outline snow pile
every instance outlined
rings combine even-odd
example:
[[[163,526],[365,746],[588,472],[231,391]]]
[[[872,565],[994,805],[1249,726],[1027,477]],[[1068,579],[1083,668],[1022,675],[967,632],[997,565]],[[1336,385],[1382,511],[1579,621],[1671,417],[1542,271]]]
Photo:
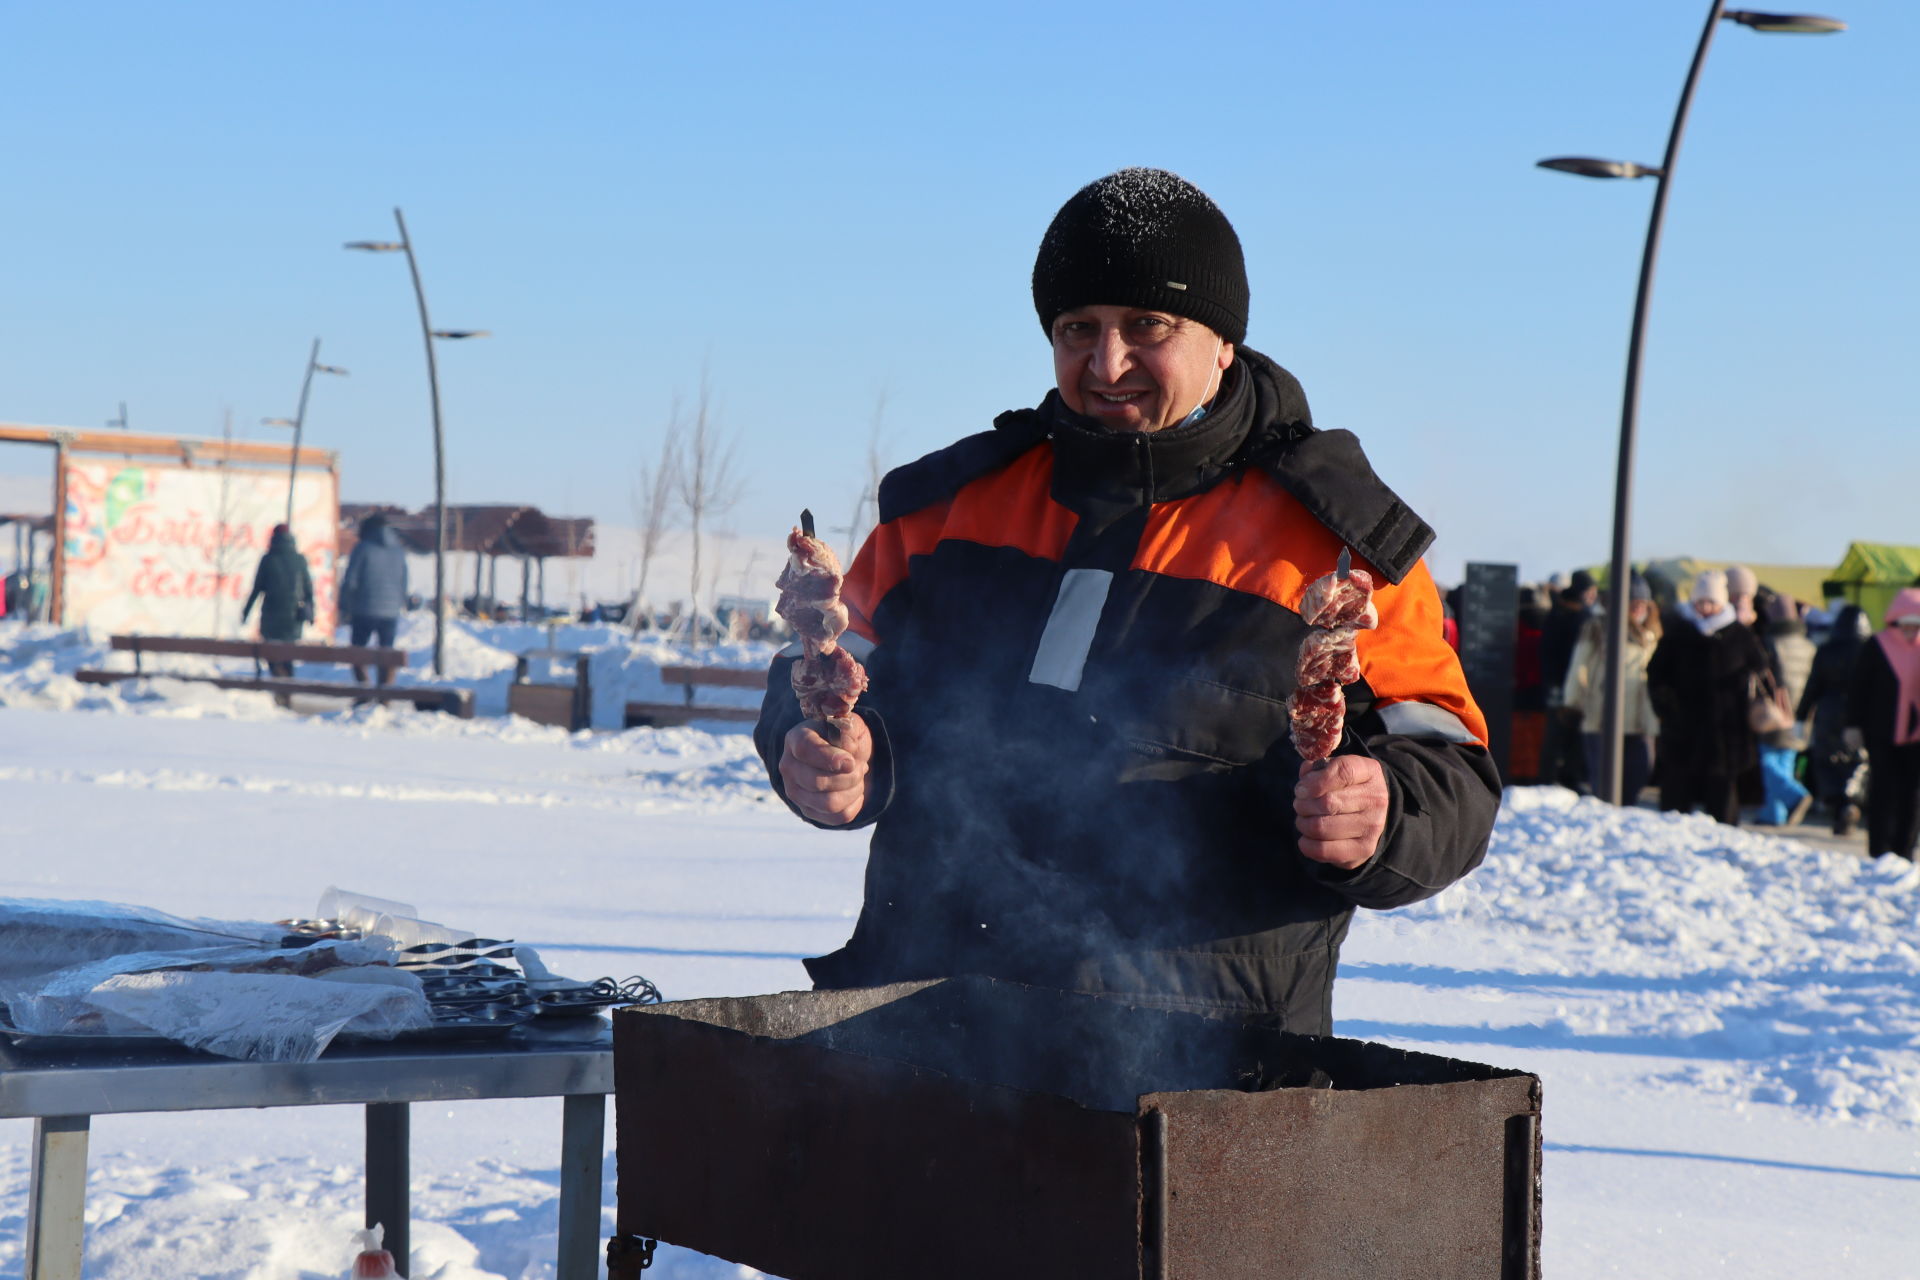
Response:
[[[1920,949],[1915,946],[1920,870],[1892,855],[1874,861],[1717,824],[1707,818],[1612,807],[1559,788],[1520,788],[1508,791],[1485,866],[1440,897],[1382,918],[1407,939],[1428,935],[1435,955],[1454,954],[1462,924],[1485,934],[1484,959],[1537,979],[1526,984],[1563,997],[1533,1045],[1608,1051],[1631,1042],[1635,1052],[1687,1060],[1660,1079],[1761,1102],[1781,1103],[1835,1118],[1920,1125]]]

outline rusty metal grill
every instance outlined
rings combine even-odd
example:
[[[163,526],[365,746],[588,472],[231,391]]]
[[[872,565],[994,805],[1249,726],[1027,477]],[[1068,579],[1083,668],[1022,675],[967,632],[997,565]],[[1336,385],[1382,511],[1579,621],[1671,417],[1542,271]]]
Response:
[[[615,1014],[620,1233],[672,1242],[793,1280],[869,1280],[996,1276],[1131,1280],[1533,1279],[1538,1273],[1540,1081],[1532,1075],[1350,1040],[1289,1035],[1256,1024],[975,978],[877,988],[679,1002]]]

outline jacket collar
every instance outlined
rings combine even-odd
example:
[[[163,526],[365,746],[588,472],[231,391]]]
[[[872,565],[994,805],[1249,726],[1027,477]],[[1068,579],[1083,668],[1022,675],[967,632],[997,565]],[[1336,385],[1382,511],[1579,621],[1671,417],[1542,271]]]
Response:
[[[1083,518],[1105,523],[1123,512],[1201,492],[1243,466],[1260,466],[1302,503],[1311,514],[1394,584],[1403,580],[1432,542],[1434,532],[1374,474],[1351,431],[1315,429],[1303,389],[1289,371],[1243,344],[1209,413],[1197,423],[1147,434],[1117,433],[1067,409],[1055,390],[1037,408],[1011,411],[996,418],[994,435],[1004,450],[1015,453],[1046,443],[1055,454],[1051,497]]]
[[[1028,432],[1050,439],[1054,456],[1053,498],[1070,509],[1083,512],[1089,505],[1134,507],[1179,499],[1209,488],[1230,471],[1278,443],[1312,430],[1305,395],[1290,374],[1266,357],[1242,345],[1210,409],[1199,421],[1150,433],[1118,433],[1068,408],[1055,388],[1038,408],[1001,415],[995,425],[1002,431]]]

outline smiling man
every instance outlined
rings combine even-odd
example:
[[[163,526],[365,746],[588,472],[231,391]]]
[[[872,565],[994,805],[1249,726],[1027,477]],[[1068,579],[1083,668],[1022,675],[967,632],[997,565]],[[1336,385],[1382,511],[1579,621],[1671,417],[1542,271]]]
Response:
[[[822,988],[974,973],[1179,1007],[1263,1014],[1294,1031],[1328,1034],[1338,950],[1355,906],[1390,908],[1435,894],[1483,857],[1500,793],[1482,721],[1442,631],[1442,604],[1421,559],[1433,532],[1375,477],[1350,432],[1315,430],[1297,380],[1245,344],[1249,293],[1240,244],[1225,215],[1197,188],[1167,171],[1129,168],[1087,185],[1062,207],[1045,235],[1033,270],[1033,300],[1052,349],[1055,386],[1042,403],[888,475],[880,492],[881,523],[848,571],[849,643],[872,679],[855,724],[830,743],[801,713],[789,685],[790,654],[775,661],[756,737],[776,789],[798,815],[823,828],[872,829],[864,907],[846,947],[807,963]],[[1290,742],[1287,702],[1302,641],[1301,596],[1348,549],[1377,582],[1378,629],[1361,632],[1342,745],[1323,769],[1305,766]]]

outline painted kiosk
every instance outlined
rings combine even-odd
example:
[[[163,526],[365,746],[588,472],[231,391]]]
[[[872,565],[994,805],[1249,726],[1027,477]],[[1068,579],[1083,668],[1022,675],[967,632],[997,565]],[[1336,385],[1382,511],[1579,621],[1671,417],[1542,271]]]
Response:
[[[335,625],[339,510],[337,456],[333,451],[279,444],[0,423],[0,441],[53,449],[53,502],[58,534],[53,541],[48,621],[118,633],[241,637],[239,614],[274,526],[288,520],[311,571],[315,597],[314,630],[330,637]]]

